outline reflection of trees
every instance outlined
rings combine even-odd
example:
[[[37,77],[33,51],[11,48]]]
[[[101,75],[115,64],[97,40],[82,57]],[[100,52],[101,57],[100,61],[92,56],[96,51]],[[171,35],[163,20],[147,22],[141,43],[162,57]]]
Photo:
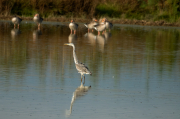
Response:
[[[0,51],[0,65],[3,70],[1,72],[1,77],[3,77],[9,81],[8,79],[11,79],[9,78],[14,77],[15,80],[16,78],[16,83],[18,84],[22,84],[22,80],[18,80],[21,79],[25,76],[24,75],[26,66],[26,59],[25,61],[26,55],[26,41],[21,41],[21,44],[19,44],[19,40],[11,40],[11,38],[9,36],[10,29],[9,29],[2,32],[0,32],[0,35],[3,36],[0,40],[0,46],[1,44]],[[4,34],[6,34],[6,38],[5,36]],[[2,25],[1,27],[3,27]],[[25,50],[22,50],[23,49]]]
[[[1,55],[0,59],[0,63],[1,69],[5,70],[0,72],[0,76],[3,77],[9,81],[9,79],[13,77],[14,80],[18,79],[17,84],[18,82],[19,85],[23,83],[20,83],[18,81],[23,82],[23,81],[26,77],[26,75],[29,71],[30,70],[34,70],[32,71],[36,73],[35,74],[31,74],[29,75],[38,76],[40,80],[44,82],[42,83],[46,83],[44,79],[47,77],[47,72],[50,72],[51,76],[56,77],[58,80],[59,78],[63,72],[62,63],[63,63],[63,59],[62,54],[63,54],[63,50],[61,46],[63,45],[63,40],[60,39],[67,39],[67,36],[60,37],[58,36],[59,34],[56,27],[54,27],[49,30],[40,29],[43,31],[43,34],[34,41],[33,38],[34,38],[32,34],[33,34],[32,26],[23,26],[26,28],[21,27],[23,32],[20,37],[16,38],[16,40],[11,40],[11,36],[9,36],[11,30],[9,26],[11,24],[0,24],[0,25],[4,30],[0,31],[0,35],[3,37],[0,40],[0,55]]]
[[[158,69],[162,74],[162,71],[168,70],[168,71],[172,72],[174,65],[177,59],[176,60],[177,55],[179,39],[179,31],[175,31],[175,32],[171,30],[154,30],[151,32],[152,33],[147,35],[146,40],[145,47],[146,45],[146,56],[149,61],[150,64],[154,64],[154,63],[158,64]]]
[[[177,55],[179,40],[179,34],[180,32],[176,29],[177,30],[167,29],[160,29],[144,27],[145,28],[138,28],[122,27],[121,29],[112,31],[113,36],[112,36],[111,40],[107,41],[107,44],[104,50],[106,51],[105,53],[93,52],[93,57],[91,61],[93,64],[97,64],[101,65],[102,63],[102,67],[95,67],[91,66],[95,72],[102,72],[105,76],[112,72],[112,76],[117,74],[119,78],[121,73],[127,72],[131,75],[141,76],[144,69],[142,68],[146,67],[151,69],[148,69],[152,71],[152,70],[163,71],[167,70],[172,73],[172,72],[175,62],[180,61],[177,59],[178,53]],[[108,68],[111,67],[112,69]]]

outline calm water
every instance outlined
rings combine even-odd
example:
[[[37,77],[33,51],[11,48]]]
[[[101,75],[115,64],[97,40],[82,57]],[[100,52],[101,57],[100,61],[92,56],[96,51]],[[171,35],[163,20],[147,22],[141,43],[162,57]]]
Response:
[[[111,32],[107,32],[103,35],[97,36],[97,32],[89,33],[82,23],[79,23],[79,27],[76,35],[71,35],[68,27],[68,23],[52,22],[43,22],[41,29],[39,31],[36,25],[31,21],[23,21],[20,26],[20,29],[13,29],[13,24],[8,21],[0,21],[0,118],[5,119],[61,119],[65,118],[74,119],[125,119],[151,119],[155,118],[170,119],[180,119],[180,28],[170,27],[154,27],[142,26],[120,25],[115,25]],[[69,42],[73,42],[76,47],[76,54],[79,60],[87,65],[91,71],[93,75],[86,75],[85,85],[81,85],[80,76],[75,67],[72,52],[72,47],[62,45]]]

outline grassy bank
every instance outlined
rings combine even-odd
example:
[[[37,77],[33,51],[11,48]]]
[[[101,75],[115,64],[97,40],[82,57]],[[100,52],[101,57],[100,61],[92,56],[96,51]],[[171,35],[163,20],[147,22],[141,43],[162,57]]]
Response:
[[[40,13],[42,17],[46,19],[47,20],[58,20],[62,21],[62,19],[78,18],[83,19],[92,19],[90,18],[95,17],[99,18],[102,17],[106,17],[110,19],[112,21],[116,22],[118,21],[124,23],[135,23],[140,24],[140,23],[145,21],[149,24],[154,23],[163,24],[161,23],[171,24],[175,24],[173,23],[179,24],[180,22],[180,1],[178,0],[113,0],[115,1],[107,0],[53,0],[1,0],[0,3],[0,12],[1,18],[4,17],[12,16],[13,15],[17,15],[24,18],[31,18],[33,17],[35,13]]]

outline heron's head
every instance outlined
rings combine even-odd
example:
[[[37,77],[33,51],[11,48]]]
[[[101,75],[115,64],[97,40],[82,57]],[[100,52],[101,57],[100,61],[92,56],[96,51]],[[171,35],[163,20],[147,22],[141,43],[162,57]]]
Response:
[[[75,21],[72,19],[71,22],[72,23]]]
[[[63,45],[68,45],[73,47],[75,45],[72,43],[66,43]]]

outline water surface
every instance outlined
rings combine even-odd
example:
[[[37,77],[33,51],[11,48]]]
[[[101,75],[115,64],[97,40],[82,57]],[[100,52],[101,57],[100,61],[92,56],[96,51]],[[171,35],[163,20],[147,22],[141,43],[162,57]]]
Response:
[[[68,22],[64,23],[56,22],[43,22],[41,29],[38,29],[36,24],[31,21],[23,21],[18,29],[13,29],[13,24],[9,21],[0,21],[0,110],[0,117],[3,119],[34,119],[38,118],[49,119],[69,118],[76,119],[82,118],[89,119],[95,118],[102,119],[115,119],[119,118],[128,119],[150,119],[154,118],[171,119],[180,119],[180,32],[180,28],[174,27],[155,27],[128,25],[120,25],[116,24],[110,32],[98,36],[96,31],[88,33],[83,23],[79,23],[77,34],[71,34],[68,26]],[[72,52],[72,47],[63,45],[69,42],[75,43],[76,49],[76,54],[79,60],[87,65],[91,71],[93,75],[86,75],[85,85],[81,84],[80,76],[75,67]]]

